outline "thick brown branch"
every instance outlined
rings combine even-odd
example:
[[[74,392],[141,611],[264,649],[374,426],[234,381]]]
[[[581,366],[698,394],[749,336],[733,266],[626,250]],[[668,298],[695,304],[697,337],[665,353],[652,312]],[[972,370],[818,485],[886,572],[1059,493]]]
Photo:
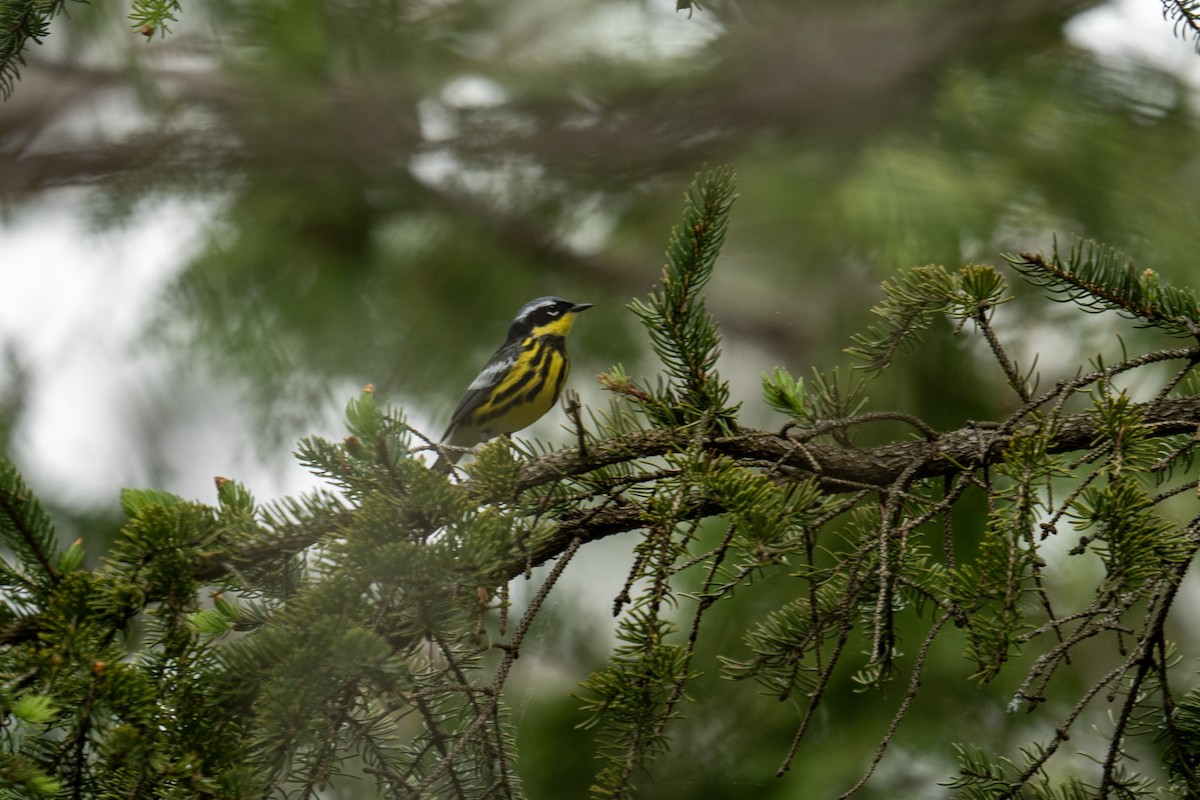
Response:
[[[748,465],[771,470],[784,481],[814,480],[826,493],[841,493],[873,486],[886,491],[905,473],[910,481],[945,476],[976,469],[998,462],[1013,437],[1033,433],[1036,423],[1029,421],[1008,432],[997,426],[967,426],[926,441],[905,441],[862,450],[801,441],[776,433],[748,430],[733,436],[703,436],[699,445]],[[522,470],[517,489],[525,491],[612,464],[663,455],[695,446],[695,433],[686,429],[656,429],[592,442],[583,456],[573,447],[530,461]],[[644,514],[641,505],[632,502],[573,510],[561,516],[556,532],[510,566],[508,576],[515,577],[562,554],[574,539],[584,543],[644,527]],[[299,524],[269,542],[260,542],[204,559],[196,563],[195,576],[209,582],[240,569],[295,555],[328,536],[342,536],[352,524],[353,510]],[[1156,400],[1137,406],[1153,437],[1200,430],[1200,400],[1200,396]],[[1085,412],[1059,418],[1049,449],[1052,454],[1083,450],[1093,445],[1098,433],[1093,416]],[[41,628],[35,618],[23,618],[0,628],[0,645],[31,639]],[[723,509],[710,499],[697,497],[680,510],[680,519],[696,519],[721,513]]]
[[[788,480],[815,480],[826,493],[857,491],[868,485],[886,490],[911,468],[910,481],[944,476],[972,470],[999,462],[1013,437],[1032,433],[1036,423],[1029,422],[1006,434],[994,427],[970,426],[944,434],[931,441],[910,441],[863,449],[851,449],[811,443],[799,443],[786,436],[759,431],[748,431],[736,436],[710,437],[703,441],[704,447],[747,463],[775,467]],[[523,491],[565,476],[580,475],[603,466],[636,458],[656,456],[688,448],[694,434],[688,431],[658,429],[593,443],[584,458],[574,450],[563,450],[531,462],[523,469],[520,485]],[[535,551],[532,562],[535,566],[554,558],[575,537],[585,542],[642,527],[642,509],[634,504],[573,513],[563,517],[558,533]],[[1151,435],[1158,436],[1194,432],[1200,428],[1200,397],[1169,398],[1139,405],[1145,423],[1152,426]],[[1085,412],[1060,418],[1048,449],[1051,454],[1082,450],[1091,446],[1098,434],[1093,415]],[[723,511],[710,501],[697,501],[681,518],[709,516]],[[514,577],[522,572],[519,567],[511,573]]]
[[[996,463],[1013,437],[1033,432],[1036,423],[1029,422],[1006,434],[991,426],[968,426],[927,441],[906,441],[872,448],[850,449],[829,445],[797,442],[790,437],[762,431],[746,431],[735,436],[709,437],[702,440],[702,446],[738,460],[784,468],[797,479],[814,478],[824,491],[836,493],[870,487],[888,488],[914,462],[921,462],[912,477],[916,480],[947,475]],[[518,489],[527,490],[559,478],[580,475],[606,465],[678,451],[694,443],[694,434],[687,430],[658,429],[592,443],[585,458],[573,450],[563,450],[530,462],[522,472]],[[1139,405],[1145,423],[1153,426],[1152,435],[1161,436],[1195,431],[1200,424],[1200,396],[1159,400]],[[1092,415],[1086,412],[1060,418],[1049,449],[1051,453],[1071,452],[1089,447],[1098,433]]]

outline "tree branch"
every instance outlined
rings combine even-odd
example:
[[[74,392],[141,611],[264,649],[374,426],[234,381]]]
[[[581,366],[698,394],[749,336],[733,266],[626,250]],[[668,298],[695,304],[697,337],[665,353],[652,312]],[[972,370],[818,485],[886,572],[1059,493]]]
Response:
[[[922,463],[913,476],[916,480],[953,474],[998,462],[1011,439],[1034,431],[1036,424],[1028,421],[1010,431],[973,424],[926,441],[910,441],[860,449],[795,441],[789,436],[749,429],[737,435],[704,437],[701,446],[732,458],[783,467],[795,480],[815,479],[825,492],[840,493],[871,486],[886,490],[914,461]],[[592,443],[585,458],[572,447],[529,462],[522,470],[517,489],[525,491],[561,478],[584,474],[601,467],[638,458],[657,456],[685,448],[693,442],[693,433],[684,429],[657,429]],[[1200,397],[1183,397],[1138,404],[1145,423],[1153,427],[1152,435],[1157,437],[1195,431],[1200,424]],[[1098,433],[1092,414],[1085,412],[1059,418],[1049,452],[1058,453],[1087,449]]]
[[[873,487],[885,490],[906,470],[914,480],[958,474],[998,463],[1014,437],[1033,433],[1037,423],[1028,420],[1012,428],[969,425],[927,441],[909,441],[859,449],[799,441],[785,434],[747,429],[733,436],[701,435],[700,446],[713,452],[769,470],[782,481],[814,481],[826,493],[843,493]],[[528,462],[521,470],[516,488],[519,493],[613,464],[677,452],[695,445],[695,433],[687,429],[654,429],[592,442],[583,456],[574,446]],[[619,498],[612,503],[591,508],[579,508],[563,514],[556,531],[531,552],[514,559],[505,574],[512,579],[563,554],[576,538],[581,544],[644,527],[645,511],[641,504]],[[352,520],[353,510],[328,517],[305,521],[267,542],[258,542],[197,561],[194,574],[199,581],[212,582],[236,569],[289,558],[328,536],[342,535]],[[1157,400],[1137,405],[1152,438],[1200,430],[1200,395]],[[1059,417],[1048,452],[1063,453],[1088,449],[1099,433],[1092,413],[1085,412]],[[32,639],[42,628],[36,618],[19,618],[0,628],[0,646]],[[694,498],[680,509],[679,519],[696,519],[723,513],[723,509],[711,498]]]
[[[969,426],[944,434],[931,441],[909,441],[862,449],[798,442],[786,436],[760,431],[747,431],[735,436],[705,436],[701,446],[735,459],[775,467],[784,480],[814,480],[826,493],[854,492],[871,485],[885,491],[904,471],[912,469],[911,480],[951,475],[998,463],[1014,437],[1032,433],[1037,423],[1027,421],[1009,432],[999,428]],[[662,455],[688,447],[694,435],[685,429],[658,429],[592,443],[585,458],[574,448],[558,451],[528,463],[522,471],[518,489],[525,490],[622,461]],[[640,505],[630,504],[577,511],[564,515],[558,532],[533,553],[530,563],[535,567],[553,558],[575,537],[585,542],[642,527],[643,511]],[[1200,396],[1164,399],[1138,405],[1153,437],[1196,432],[1200,425]],[[1048,452],[1055,454],[1090,448],[1098,433],[1093,414],[1084,412],[1059,418]],[[682,511],[681,518],[709,516],[723,511],[707,498]],[[515,577],[528,565],[524,562],[510,573]]]

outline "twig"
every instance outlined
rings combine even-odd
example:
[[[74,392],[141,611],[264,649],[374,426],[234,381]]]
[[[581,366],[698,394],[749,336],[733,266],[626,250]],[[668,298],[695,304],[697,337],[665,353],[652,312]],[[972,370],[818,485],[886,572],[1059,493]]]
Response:
[[[920,689],[922,672],[930,649],[936,637],[947,621],[953,618],[953,614],[947,613],[937,620],[926,636],[915,658],[911,677],[904,697],[874,753],[869,767],[854,785],[839,796],[838,800],[846,800],[858,792],[870,779],[881,761],[886,750],[900,724],[907,714],[912,702]]]
[[[995,357],[1009,384],[1018,395],[1022,403],[1027,403],[1031,400],[1026,382],[1016,370],[994,330],[986,313],[987,308],[977,308],[972,317],[983,333]]]

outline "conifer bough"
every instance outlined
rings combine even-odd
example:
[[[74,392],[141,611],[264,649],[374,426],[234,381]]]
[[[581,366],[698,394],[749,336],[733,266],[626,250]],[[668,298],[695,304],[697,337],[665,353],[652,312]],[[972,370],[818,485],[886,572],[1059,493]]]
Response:
[[[1197,796],[1200,694],[1184,691],[1192,665],[1174,658],[1165,634],[1182,579],[1200,544],[1194,459],[1200,427],[1199,344],[1168,346],[1093,364],[1039,393],[1033,372],[1010,354],[996,316],[1014,307],[1002,273],[986,265],[917,267],[889,279],[873,325],[850,348],[868,378],[886,372],[931,337],[973,329],[983,338],[978,354],[1010,393],[1007,417],[940,432],[907,411],[869,410],[866,384],[815,372],[808,383],[781,368],[764,377],[764,401],[782,414],[778,431],[744,429],[720,372],[720,333],[703,300],[736,197],[730,169],[702,172],[685,196],[683,222],[672,232],[659,288],[632,306],[663,369],[656,381],[635,380],[618,366],[600,378],[613,403],[574,420],[576,446],[548,453],[501,439],[481,448],[459,484],[428,468],[419,453],[429,442],[366,391],[348,405],[346,440],[305,439],[297,454],[330,488],[263,505],[235,481],[220,479],[213,508],[155,490],[125,490],[120,502],[129,519],[100,567],[83,568],[83,543],[62,546],[45,512],[10,464],[0,474],[0,780],[23,796],[195,798],[313,797],[331,785],[367,779],[383,797],[515,798],[524,796],[505,691],[566,567],[592,540],[634,530],[632,568],[616,591],[617,643],[604,666],[579,679],[580,724],[592,730],[599,760],[588,790],[593,798],[630,798],[687,725],[699,692],[732,692],[791,735],[773,743],[778,775],[808,757],[814,722],[846,682],[872,693],[898,680],[901,692],[878,695],[895,710],[860,756],[862,771],[843,797],[868,784],[930,682],[936,646],[952,634],[973,678],[992,694],[1000,674],[1015,676],[999,705],[1034,714],[1046,736],[1012,753],[991,753],[961,730],[920,746],[958,761],[945,780],[963,798]],[[1197,338],[1195,296],[1097,245],[1077,243],[1067,254],[1012,256],[1017,272],[1085,311],[1117,314],[1157,335]],[[1048,770],[1081,728],[1107,736],[1086,769]],[[1066,608],[1049,561],[1068,567],[1087,559],[1093,580]],[[1073,695],[1047,704],[1056,676],[1086,663],[1096,672],[1075,671]],[[901,432],[888,444],[857,448],[852,441],[866,427]],[[741,641],[722,650],[708,639],[732,613]],[[783,590],[769,603],[743,603],[769,579]],[[533,584],[523,608],[509,600],[514,579]],[[713,688],[696,677],[716,670],[729,680]],[[1135,381],[1143,400],[1118,387]]]

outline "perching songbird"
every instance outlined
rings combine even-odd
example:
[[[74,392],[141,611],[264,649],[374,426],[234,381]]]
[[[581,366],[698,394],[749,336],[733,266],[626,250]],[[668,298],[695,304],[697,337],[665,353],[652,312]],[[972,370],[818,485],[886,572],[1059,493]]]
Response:
[[[530,425],[552,408],[559,396],[569,373],[569,360],[565,347],[565,338],[572,328],[578,313],[590,308],[592,304],[578,304],[555,297],[540,297],[522,307],[510,325],[505,342],[491,357],[468,388],[453,414],[442,443],[457,447],[469,447],[498,435],[514,433]],[[447,453],[440,457],[433,468],[448,473],[462,453]]]

